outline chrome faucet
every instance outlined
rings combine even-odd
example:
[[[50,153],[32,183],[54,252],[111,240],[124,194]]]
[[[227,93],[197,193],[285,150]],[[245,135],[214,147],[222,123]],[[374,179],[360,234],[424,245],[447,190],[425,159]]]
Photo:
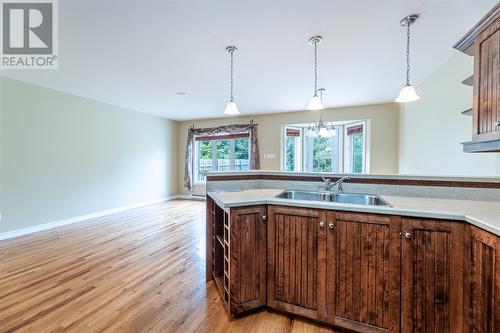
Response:
[[[332,186],[331,179],[326,178],[323,176],[321,176],[322,180],[324,181],[324,185],[325,191],[331,191]]]
[[[324,182],[325,191],[331,191],[336,185],[339,193],[343,193],[343,183],[346,179],[347,180],[351,178],[348,176],[344,176],[337,180],[336,182],[332,183],[331,179],[326,178],[322,176],[321,176]]]

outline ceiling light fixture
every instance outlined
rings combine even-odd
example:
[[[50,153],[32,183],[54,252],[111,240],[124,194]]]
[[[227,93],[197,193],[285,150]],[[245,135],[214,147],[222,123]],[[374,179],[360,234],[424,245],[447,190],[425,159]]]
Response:
[[[320,137],[331,137],[336,135],[335,128],[334,124],[331,122],[325,122],[322,117],[322,110],[320,114],[320,119],[318,123],[312,123],[308,125],[308,130],[313,132]],[[323,92],[326,90],[323,88],[321,88],[316,90],[319,94],[320,103],[322,102],[322,98]]]
[[[322,40],[322,36],[314,36],[309,39],[309,43],[314,46],[314,59],[315,63],[314,72],[314,93],[307,107],[308,110],[319,110],[324,109],[321,98],[318,94],[318,73],[317,75],[318,69],[318,45]]]
[[[416,92],[415,88],[410,84],[410,26],[418,19],[419,15],[411,15],[406,17],[400,21],[400,25],[407,28],[406,54],[406,62],[407,66],[406,71],[406,84],[401,90],[398,96],[395,101],[401,103],[411,102],[420,99]]]
[[[226,107],[224,114],[231,115],[237,115],[240,113],[235,102],[234,103],[233,88],[233,58],[234,52],[238,49],[234,46],[229,46],[225,49],[230,55],[230,98],[229,102]]]

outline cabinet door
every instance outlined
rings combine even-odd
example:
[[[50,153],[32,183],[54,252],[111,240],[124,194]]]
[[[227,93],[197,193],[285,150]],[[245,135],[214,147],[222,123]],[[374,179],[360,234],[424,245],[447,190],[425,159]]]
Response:
[[[492,333],[500,331],[500,238],[481,229],[471,226],[467,226],[465,246],[464,268],[466,273],[464,275],[464,292],[466,296],[464,299],[464,312],[465,316],[464,331],[474,333]]]
[[[463,306],[463,240],[464,224],[457,222],[407,218],[402,218],[402,332],[462,332]]]
[[[380,215],[337,212],[329,212],[327,220],[326,271],[326,310],[323,319],[332,324],[352,330],[362,332],[399,332],[400,314],[400,237],[401,217]]]
[[[230,248],[229,252],[230,260],[230,267],[229,271],[230,279],[230,314],[236,314],[262,306],[266,304],[266,246],[267,241],[266,206],[253,206],[233,209],[230,212]]]
[[[318,314],[324,312],[324,284],[320,283],[320,277],[324,274],[319,271],[324,265],[325,252],[324,248],[325,242],[324,212],[313,209],[273,206],[269,206],[268,241],[268,306],[280,310],[315,319],[322,319]],[[321,221],[323,226],[319,226]]]
[[[477,38],[475,42],[474,67],[474,94],[473,131],[474,141],[481,141],[496,140],[500,139],[500,39],[500,17],[482,33]]]

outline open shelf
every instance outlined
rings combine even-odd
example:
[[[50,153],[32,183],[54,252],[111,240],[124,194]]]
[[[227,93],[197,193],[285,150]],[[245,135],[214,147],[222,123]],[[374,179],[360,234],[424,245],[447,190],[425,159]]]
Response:
[[[212,205],[212,222],[210,225],[212,237],[212,272],[215,283],[227,307],[229,303],[230,276],[229,273],[229,220],[230,216],[226,211],[215,203]]]
[[[461,112],[462,115],[465,115],[472,116],[472,107],[471,109],[467,109],[467,110]]]
[[[223,232],[224,226],[224,217],[225,213],[223,209],[217,205],[215,203],[214,208],[214,215],[213,219],[214,227],[214,233],[216,236],[220,236],[222,239],[223,235],[224,231]]]
[[[224,247],[224,241],[222,236],[218,235],[216,235],[216,238],[220,245]]]
[[[464,83],[462,84],[469,86],[473,86],[473,77],[472,75],[461,82]]]

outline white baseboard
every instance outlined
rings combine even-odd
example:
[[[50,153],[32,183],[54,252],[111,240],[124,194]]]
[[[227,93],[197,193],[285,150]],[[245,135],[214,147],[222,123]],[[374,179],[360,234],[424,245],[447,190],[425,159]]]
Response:
[[[186,196],[180,195],[174,195],[172,196],[159,198],[138,203],[109,209],[102,211],[60,220],[55,221],[24,228],[1,233],[0,234],[0,240],[4,240],[37,232],[55,228],[62,226],[108,215],[121,212],[128,210],[162,202],[181,198],[184,199],[191,199]]]

